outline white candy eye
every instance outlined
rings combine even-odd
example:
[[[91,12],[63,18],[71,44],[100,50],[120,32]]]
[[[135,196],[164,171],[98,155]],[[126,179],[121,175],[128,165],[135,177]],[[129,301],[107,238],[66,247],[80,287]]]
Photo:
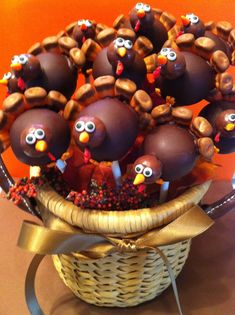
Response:
[[[167,56],[169,54],[170,50],[170,48],[166,48],[166,47],[162,49],[161,48],[160,55]]]
[[[84,20],[79,20],[77,24],[79,25],[77,26],[82,26],[80,25],[85,24],[85,21]]]
[[[113,42],[115,43],[115,47],[119,48],[117,47],[123,47],[125,42],[125,40],[123,38],[119,37]]]
[[[30,133],[28,135],[27,133],[25,140],[27,144],[31,145],[35,143],[36,142],[36,138],[34,134]]]
[[[147,4],[145,4],[143,8],[145,12],[150,12],[151,8],[151,6]]]
[[[85,126],[85,130],[90,133],[94,132],[96,128],[95,124],[92,122],[90,121],[86,123]]]
[[[76,131],[81,132],[85,130],[85,123],[82,121],[78,121],[75,126]]]
[[[235,122],[235,114],[229,114],[228,117],[229,121],[234,122]]]
[[[3,77],[3,79],[9,80],[11,78],[12,74],[11,72],[7,72],[9,73],[5,73]]]
[[[27,60],[28,62],[28,57],[25,55],[20,55],[19,58],[19,62],[22,64],[26,64]]]
[[[144,166],[141,164],[137,164],[135,167],[135,172],[139,174],[141,174],[143,172]]]
[[[143,9],[144,5],[143,3],[137,3],[135,7],[136,11],[137,10]]]
[[[192,15],[191,20],[192,23],[195,24],[199,22],[199,20],[198,16],[194,15]]]
[[[92,26],[92,22],[89,20],[85,20],[85,24],[87,27],[91,27]]]
[[[132,42],[129,40],[125,40],[124,47],[127,49],[131,49],[133,46]]]
[[[175,61],[177,58],[177,56],[175,52],[171,51],[170,51],[167,56],[167,59],[171,61]]]
[[[11,61],[14,65],[14,63],[19,63],[19,56],[16,55],[12,57]]]
[[[144,176],[147,177],[151,177],[153,173],[152,169],[150,167],[146,167],[143,172]]]
[[[45,136],[45,133],[43,129],[39,128],[37,129],[36,130],[34,134],[35,136],[38,140],[42,140]]]

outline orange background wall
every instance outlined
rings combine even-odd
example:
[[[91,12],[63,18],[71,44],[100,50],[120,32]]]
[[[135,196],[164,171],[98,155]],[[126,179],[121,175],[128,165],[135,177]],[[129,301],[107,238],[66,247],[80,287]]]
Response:
[[[0,48],[0,75],[8,71],[11,57],[15,54],[25,53],[30,46],[48,36],[57,34],[61,30],[67,25],[72,22],[82,18],[89,18],[106,24],[111,25],[116,16],[122,13],[126,14],[138,1],[130,0],[118,0],[114,1],[110,0],[41,0],[0,0],[0,19],[1,23]],[[154,1],[148,0],[146,2],[153,6],[172,13],[179,20],[180,15],[192,12],[197,15],[204,21],[215,20],[213,21],[227,20],[231,22],[235,28],[235,1],[221,0],[202,0],[198,1],[184,0],[168,0]],[[235,153],[228,155],[217,155],[213,161],[223,166],[220,171],[220,178],[230,179],[232,173],[235,169]],[[3,155],[5,161],[8,166],[10,171],[13,176],[20,176],[27,175],[27,167],[17,162],[9,148]],[[6,92],[4,88],[0,87],[0,97],[1,103],[4,98]],[[206,104],[202,103],[193,107],[196,114],[199,111],[202,104]],[[235,69],[232,69],[233,74],[235,79]]]

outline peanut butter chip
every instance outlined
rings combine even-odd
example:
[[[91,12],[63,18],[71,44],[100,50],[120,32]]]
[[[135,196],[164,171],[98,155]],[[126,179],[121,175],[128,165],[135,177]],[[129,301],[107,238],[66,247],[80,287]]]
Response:
[[[66,120],[72,120],[72,121],[76,120],[77,116],[79,112],[79,109],[80,107],[78,102],[74,100],[70,100],[66,105],[64,109],[64,111],[63,115]]]
[[[80,68],[83,67],[86,61],[86,59],[84,53],[78,48],[72,48],[69,53],[71,58],[76,65]]]
[[[139,36],[135,42],[134,47],[134,48],[139,54],[142,58],[143,58],[149,54],[153,49],[153,47],[152,43],[147,37],[143,36]]]
[[[132,41],[133,42],[135,41],[136,35],[134,31],[130,29],[126,28],[122,28],[118,29],[117,33],[117,37],[121,37],[127,40],[128,39]]]
[[[137,90],[134,95],[131,101],[132,104],[134,105],[130,104],[135,107],[136,106],[143,110],[143,111],[147,112],[151,110],[152,108],[152,101],[149,95],[143,90]]]
[[[228,68],[230,64],[229,60],[227,56],[223,51],[217,50],[212,55],[211,59],[211,63],[214,67],[217,72],[224,72]]]
[[[228,94],[232,91],[233,87],[233,78],[231,74],[225,72],[225,73],[218,74],[216,77],[216,87],[224,94]]]
[[[97,39],[100,44],[105,47],[106,46],[107,46],[115,39],[116,35],[116,31],[112,28],[107,28],[103,30],[97,35]]]
[[[71,49],[77,47],[77,42],[72,38],[68,36],[63,36],[58,39],[58,43],[62,50],[67,52]]]
[[[28,49],[28,53],[36,56],[37,55],[43,52],[43,49],[41,43],[37,42]]]
[[[202,137],[207,137],[211,136],[213,130],[211,125],[208,121],[208,120],[203,117],[199,116],[195,118],[194,118],[192,122],[191,128],[192,130],[197,136]]]
[[[52,48],[54,48],[58,46],[58,40],[57,36],[52,36],[45,38],[42,42],[42,44],[46,50],[48,50]]]
[[[3,129],[6,125],[8,121],[7,114],[2,110],[0,110],[0,129]]]
[[[180,49],[184,50],[184,48],[189,48],[193,46],[195,39],[193,34],[189,33],[184,33],[186,34],[183,34],[176,39],[176,43]]]
[[[66,97],[61,93],[57,91],[50,91],[48,95],[48,97],[49,105],[53,107],[57,110],[61,110],[64,109],[65,105],[66,105],[67,101]]]
[[[122,14],[118,16],[113,23],[113,27],[116,29],[118,29],[123,26],[126,20],[125,16]]]
[[[216,27],[218,35],[223,38],[223,39],[227,41],[228,38],[230,33],[232,30],[232,24],[229,22],[225,21],[221,21],[217,23]]]
[[[163,118],[167,118],[169,117],[171,120],[171,108],[170,106],[166,104],[162,104],[157,106],[152,110],[151,114],[153,118],[158,120]],[[165,120],[160,120],[161,122],[166,121],[168,121],[168,119],[167,120],[163,119]]]
[[[233,48],[234,50],[235,48],[235,29],[233,29],[230,33],[228,39],[229,42]]]
[[[203,157],[207,159],[211,159],[213,157],[214,153],[214,144],[211,138],[207,137],[203,137],[203,138],[198,139],[198,148],[200,153]]]
[[[174,107],[172,110],[172,115],[175,119],[176,121],[184,123],[188,123],[191,122],[193,115],[193,111],[185,107]]]
[[[24,100],[24,96],[20,93],[14,93],[10,95],[3,101],[3,110],[7,112],[16,112],[22,107],[25,105]]]
[[[75,100],[79,101],[77,102],[83,102],[81,103],[88,101],[90,97],[91,98],[94,97],[95,93],[95,90],[91,84],[88,83],[83,85],[76,91],[75,96]]]
[[[120,95],[128,99],[129,99],[132,97],[135,92],[137,88],[135,83],[132,81],[128,79],[124,78],[120,78],[116,80],[115,85],[115,94],[119,96]]]
[[[168,32],[176,23],[176,20],[174,16],[167,12],[163,12],[161,16],[160,15],[160,20],[165,27]]]
[[[81,49],[84,54],[85,55],[87,60],[92,61],[94,61],[97,55],[101,50],[101,47],[93,40],[89,38],[83,44]]]
[[[45,101],[47,94],[46,90],[40,87],[34,87],[27,89],[24,94],[26,99],[27,103],[32,106],[36,106],[45,105]]]
[[[215,46],[215,42],[211,39],[207,37],[200,37],[196,39],[194,43],[196,48],[198,52],[212,52]]]
[[[103,76],[99,77],[94,80],[94,85],[97,91],[100,91],[104,89],[112,87],[113,88],[115,84],[115,78],[112,76],[106,75],[108,76]]]
[[[67,27],[66,25],[66,31],[68,35],[71,35],[75,26],[77,23],[77,21],[75,22],[70,23]]]

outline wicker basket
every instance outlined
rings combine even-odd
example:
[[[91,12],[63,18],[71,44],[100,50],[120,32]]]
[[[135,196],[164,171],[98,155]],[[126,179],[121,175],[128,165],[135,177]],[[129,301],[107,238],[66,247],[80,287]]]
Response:
[[[59,255],[53,256],[53,262],[60,276],[64,282],[72,291],[77,296],[86,302],[100,306],[113,307],[127,307],[136,305],[152,299],[157,296],[169,286],[171,282],[167,268],[164,263],[158,252],[153,249],[142,249],[134,252],[115,252],[107,255],[106,257],[97,259],[81,259],[80,255],[73,253],[69,255]],[[37,197],[39,209],[47,208],[49,212],[58,217],[67,223],[72,227],[75,226],[87,231],[95,233],[116,236],[125,238],[129,234],[128,239],[137,234],[142,234],[154,228],[159,227],[173,221],[188,210],[194,205],[198,203],[209,188],[210,183],[205,183],[192,188],[174,200],[166,203],[155,208],[124,211],[110,211],[84,210],[77,207],[65,200],[49,187],[39,190]],[[191,241],[187,240],[175,244],[159,247],[169,261],[175,277],[180,273],[188,256]]]

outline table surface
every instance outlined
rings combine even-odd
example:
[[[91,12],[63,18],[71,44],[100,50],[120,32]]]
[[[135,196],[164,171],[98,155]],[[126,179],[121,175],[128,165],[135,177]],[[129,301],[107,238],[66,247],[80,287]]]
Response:
[[[181,301],[183,307],[184,315],[235,315],[235,237],[234,233],[235,223],[235,212],[232,211],[216,221],[215,225],[202,235],[193,240],[191,252],[183,270],[177,279],[177,283]],[[24,315],[29,314],[24,299],[24,279],[29,264],[33,255],[16,247],[16,242],[22,221],[26,219],[30,220],[35,219],[18,209],[5,199],[0,198],[0,227],[1,235],[0,250],[1,254],[0,267],[1,272],[0,279],[0,315]],[[101,308],[84,303],[74,296],[62,282],[55,271],[50,257],[46,257],[39,269],[36,284],[36,289],[39,301],[46,315],[104,315],[112,313],[112,315],[124,314],[161,315],[178,315],[171,287],[154,300],[133,308],[119,309]],[[217,199],[230,189],[230,184],[225,182],[218,182],[213,184],[206,197],[207,201]]]

